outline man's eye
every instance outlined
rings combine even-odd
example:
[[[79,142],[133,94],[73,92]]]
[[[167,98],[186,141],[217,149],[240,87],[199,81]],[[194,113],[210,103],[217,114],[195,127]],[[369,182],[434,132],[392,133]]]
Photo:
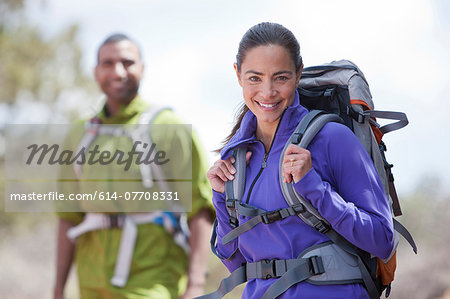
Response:
[[[260,78],[256,76],[253,76],[248,79],[252,82],[259,82],[260,80]]]
[[[134,61],[130,60],[126,60],[122,62],[124,66],[124,67],[128,67],[134,64]]]
[[[104,61],[101,65],[104,67],[111,67],[113,65],[112,61]]]

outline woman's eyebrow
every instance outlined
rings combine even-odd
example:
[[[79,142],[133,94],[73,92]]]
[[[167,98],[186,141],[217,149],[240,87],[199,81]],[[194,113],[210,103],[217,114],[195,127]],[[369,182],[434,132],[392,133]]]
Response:
[[[245,72],[245,74],[249,74],[250,73],[258,75],[261,75],[262,77],[263,73],[252,70],[249,70]]]
[[[292,71],[286,70],[282,70],[277,72],[276,72],[272,75],[275,76],[282,74],[286,74],[291,75],[294,73]],[[265,74],[262,73],[257,71],[251,70],[249,70],[244,73],[246,74],[250,74],[248,73],[259,75],[261,76]]]
[[[273,74],[273,76],[276,76],[281,74],[285,74],[292,75],[293,73],[292,71],[284,70],[280,71],[279,71]]]

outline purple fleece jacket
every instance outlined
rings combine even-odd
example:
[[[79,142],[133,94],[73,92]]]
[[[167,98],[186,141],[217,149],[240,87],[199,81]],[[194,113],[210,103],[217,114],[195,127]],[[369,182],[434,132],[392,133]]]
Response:
[[[390,209],[385,198],[385,194],[376,170],[366,151],[354,134],[346,126],[335,123],[328,123],[313,140],[308,148],[311,153],[313,168],[298,182],[294,184],[295,190],[313,205],[332,226],[339,233],[356,246],[380,258],[387,258],[394,247],[393,227]],[[213,199],[218,220],[217,235],[217,250],[223,257],[229,257],[238,245],[239,249],[230,261],[224,261],[225,265],[231,272],[246,262],[254,262],[266,259],[295,259],[302,251],[309,247],[329,240],[326,236],[307,225],[299,217],[294,216],[269,224],[260,223],[249,231],[244,233],[227,245],[222,245],[222,237],[232,229],[228,222],[228,214],[225,207],[225,194],[214,192]],[[257,120],[254,114],[250,111],[244,116],[241,127],[222,151],[221,158],[226,160],[231,154],[231,150],[238,145],[246,144],[252,155],[246,171],[246,184],[242,201],[259,208],[269,211],[288,207],[280,189],[278,168],[281,153],[285,144],[299,122],[308,112],[299,102],[299,96],[297,92],[293,104],[287,108],[280,122],[267,159],[267,167],[263,169],[258,179],[265,152],[263,144],[255,138]],[[301,282],[288,289],[280,298],[370,298],[361,284],[334,285],[319,286]],[[254,279],[249,281],[241,298],[260,298],[276,278],[266,280]],[[240,225],[249,220],[239,216]]]

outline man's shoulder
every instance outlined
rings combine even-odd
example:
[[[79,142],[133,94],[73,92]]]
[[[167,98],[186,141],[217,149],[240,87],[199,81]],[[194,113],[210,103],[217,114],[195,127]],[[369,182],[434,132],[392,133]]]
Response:
[[[154,113],[153,124],[184,124],[183,120],[182,119],[171,107],[167,106],[158,106],[155,112]]]

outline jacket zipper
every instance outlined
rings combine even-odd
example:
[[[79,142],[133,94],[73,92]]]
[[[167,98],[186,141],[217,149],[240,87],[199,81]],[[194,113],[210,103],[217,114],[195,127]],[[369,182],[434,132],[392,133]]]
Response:
[[[261,175],[263,170],[266,169],[268,156],[273,145],[277,132],[283,117],[286,110],[287,109],[285,109],[282,114],[278,123],[277,126],[275,133],[268,151],[265,153],[262,165],[261,164],[261,168],[251,185],[249,191],[246,201],[247,205],[249,202],[251,193],[256,182]],[[259,142],[263,143],[260,141],[259,141]],[[263,146],[264,148],[264,143]]]

